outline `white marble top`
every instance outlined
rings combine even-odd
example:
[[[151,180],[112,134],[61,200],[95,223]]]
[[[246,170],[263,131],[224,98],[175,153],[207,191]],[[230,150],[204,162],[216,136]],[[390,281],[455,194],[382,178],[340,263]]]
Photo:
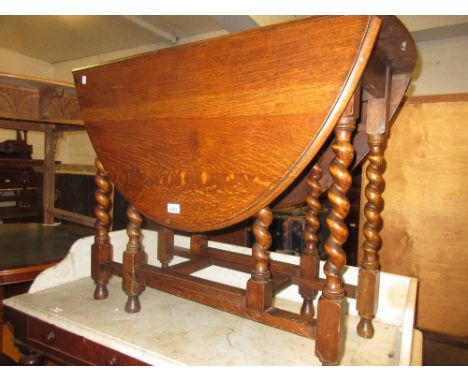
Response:
[[[41,273],[36,279],[28,294],[4,300],[4,304],[86,338],[151,364],[226,365],[320,365],[314,354],[315,341],[305,338],[147,287],[140,297],[142,309],[137,315],[124,312],[126,296],[121,287],[121,279],[114,276],[109,285],[110,296],[108,300],[97,301],[93,299],[94,285],[90,277],[90,248],[94,237],[86,237],[75,242],[63,261]],[[354,299],[347,299],[345,353],[340,365],[410,365],[413,340],[413,326],[417,283],[415,279],[381,272],[377,315],[374,321],[376,335],[371,340],[363,339],[356,334],[357,319]],[[249,276],[245,273],[212,266],[194,273],[195,276],[243,288]],[[274,301],[274,306],[287,310],[299,312],[302,300],[296,286],[292,285],[278,294]],[[157,258],[157,232],[143,230],[143,245],[148,256],[148,264],[159,266]],[[128,239],[123,229],[110,234],[114,250],[114,261],[120,262]],[[250,256],[252,249],[213,242],[208,242],[211,246]],[[343,277],[346,283],[357,285],[358,268],[346,267]],[[273,259],[296,264],[299,259],[295,256],[271,253]],[[190,243],[187,237],[176,235],[174,244],[188,248]],[[175,257],[173,263],[187,260]]]
[[[209,307],[149,288],[141,296],[142,311],[135,314],[128,314],[123,309],[126,300],[119,278],[114,277],[109,284],[110,297],[106,300],[99,301],[93,300],[94,283],[89,277],[31,294],[26,294],[6,300],[5,305],[67,330],[151,364],[224,365],[320,365],[314,354],[314,341]],[[375,338],[371,340],[361,339],[356,333],[357,317],[347,316],[347,332],[343,365],[397,365],[399,361],[399,346],[401,339],[399,327],[375,322]]]

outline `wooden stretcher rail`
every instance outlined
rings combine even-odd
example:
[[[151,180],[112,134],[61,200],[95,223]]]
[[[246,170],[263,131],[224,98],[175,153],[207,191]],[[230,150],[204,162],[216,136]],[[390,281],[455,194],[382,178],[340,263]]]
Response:
[[[46,211],[51,215],[51,216],[69,221],[93,228],[96,222],[96,218],[91,217],[76,213],[56,208],[51,208]]]
[[[43,125],[59,125],[56,127],[50,127],[49,130],[64,131],[82,131],[84,126],[83,121],[79,120],[70,119],[64,118],[45,118],[23,117],[16,114],[10,113],[5,113],[0,113],[0,118],[13,121],[18,121],[24,123],[23,126],[30,126],[29,123],[39,124],[38,128],[40,131],[44,131],[48,129]],[[5,124],[5,126],[10,126],[7,128],[18,129],[12,124]]]
[[[158,268],[148,265],[142,265],[136,269],[136,278],[137,280],[157,289],[170,293],[238,315],[242,316],[286,330],[310,338],[314,338],[314,327],[311,322],[308,322],[299,315],[275,308],[271,308],[267,311],[261,313],[245,310],[244,302],[245,290],[219,283],[188,275],[172,274],[172,271],[162,271]],[[291,325],[292,318],[294,323]]]
[[[170,266],[171,267],[169,269],[173,272],[185,274],[190,274],[195,272],[206,268],[212,265],[212,260],[208,258],[201,258],[199,259],[195,259],[189,260],[185,262]]]

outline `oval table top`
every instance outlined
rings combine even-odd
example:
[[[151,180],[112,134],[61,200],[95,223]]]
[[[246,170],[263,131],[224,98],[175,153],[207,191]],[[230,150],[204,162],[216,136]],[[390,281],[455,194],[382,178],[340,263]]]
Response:
[[[290,186],[315,156],[328,138],[356,88],[378,38],[381,18],[372,16],[348,16],[310,18],[161,50],[74,71],[75,82],[85,124],[95,150],[110,178],[125,198],[142,213],[158,224],[184,231],[209,231],[223,228],[245,220],[269,204]]]

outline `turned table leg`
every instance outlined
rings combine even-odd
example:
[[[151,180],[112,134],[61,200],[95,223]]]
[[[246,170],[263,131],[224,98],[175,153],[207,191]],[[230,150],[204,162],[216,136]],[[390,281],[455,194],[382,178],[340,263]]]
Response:
[[[161,264],[161,269],[168,269],[169,265],[173,258],[174,240],[174,231],[171,230],[165,227],[160,227],[158,234],[158,242],[157,257]]]
[[[268,230],[273,220],[273,215],[270,208],[266,207],[259,211],[253,226],[253,231],[256,241],[252,249],[252,253],[255,262],[251,277],[247,282],[246,295],[246,307],[255,310],[259,312],[263,312],[272,306],[273,292],[273,286],[269,267],[270,261],[269,254],[267,251],[271,244],[272,240],[271,235]]]
[[[359,276],[357,294],[357,309],[360,316],[360,320],[356,330],[361,337],[368,338],[372,338],[374,334],[374,329],[372,323],[377,307],[379,280],[379,271],[378,252],[381,247],[382,243],[379,233],[382,228],[382,220],[380,214],[383,207],[383,201],[381,195],[383,189],[384,181],[382,175],[384,164],[384,158],[383,154],[386,138],[385,134],[369,134],[368,139],[370,149],[369,156],[369,164],[366,170],[366,175],[368,182],[365,191],[367,202],[364,208],[364,213],[366,221],[363,227],[363,231],[365,238],[363,245],[363,256],[359,272]]]
[[[95,227],[96,228],[95,241],[91,249],[92,254],[91,267],[91,275],[96,285],[94,296],[95,299],[104,299],[108,297],[107,285],[111,275],[107,272],[100,269],[100,264],[112,261],[112,247],[108,234],[111,218],[109,213],[111,206],[111,201],[109,196],[111,191],[111,185],[103,166],[99,159],[95,160],[97,171],[95,178],[95,183],[97,187],[95,194],[96,203],[95,214],[97,219]]]
[[[127,214],[129,221],[127,228],[127,233],[129,240],[126,249],[123,254],[123,289],[128,297],[125,310],[130,313],[137,313],[141,308],[139,300],[139,296],[145,288],[144,284],[138,283],[136,280],[135,271],[136,267],[146,262],[146,255],[141,244],[141,230],[142,218],[139,212],[134,207],[130,205],[127,210]]]
[[[314,279],[318,277],[319,273],[320,258],[319,258],[317,245],[318,241],[318,237],[317,233],[320,226],[318,216],[321,206],[319,199],[321,192],[320,180],[322,176],[322,169],[319,163],[316,163],[312,169],[307,180],[309,188],[309,192],[306,198],[307,206],[307,210],[305,214],[306,224],[304,235],[304,252],[300,259],[300,274],[302,278],[309,279]],[[318,291],[307,287],[299,287],[299,292],[303,299],[303,303],[301,309],[301,315],[308,319],[313,319],[315,314],[313,303]]]
[[[341,272],[346,263],[346,254],[342,248],[348,236],[348,230],[344,221],[350,210],[350,204],[345,194],[350,188],[352,181],[351,175],[347,169],[352,161],[354,154],[354,148],[350,142],[351,134],[355,127],[355,117],[343,116],[335,127],[335,142],[331,145],[336,157],[329,167],[334,183],[328,193],[328,198],[333,208],[326,219],[330,234],[325,244],[325,248],[328,255],[328,259],[324,267],[326,278],[326,284],[318,303],[316,349],[316,354],[324,365],[336,365],[341,358],[343,346],[344,316],[344,286]]]
[[[190,251],[192,255],[201,256],[204,249],[208,248],[208,239],[206,235],[193,234],[191,237],[190,242]]]

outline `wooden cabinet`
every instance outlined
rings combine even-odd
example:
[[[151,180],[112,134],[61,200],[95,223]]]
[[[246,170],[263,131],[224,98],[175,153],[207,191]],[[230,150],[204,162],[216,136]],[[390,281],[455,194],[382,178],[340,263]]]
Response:
[[[16,130],[16,140],[7,140],[0,143],[0,201],[2,204],[0,208],[0,218],[3,222],[18,218],[23,219],[27,217],[38,217],[42,212],[40,205],[40,188],[42,184],[42,175],[34,169],[35,166],[42,166],[43,160],[32,160],[33,147],[27,143],[27,131]],[[0,95],[2,90],[0,86]]]

